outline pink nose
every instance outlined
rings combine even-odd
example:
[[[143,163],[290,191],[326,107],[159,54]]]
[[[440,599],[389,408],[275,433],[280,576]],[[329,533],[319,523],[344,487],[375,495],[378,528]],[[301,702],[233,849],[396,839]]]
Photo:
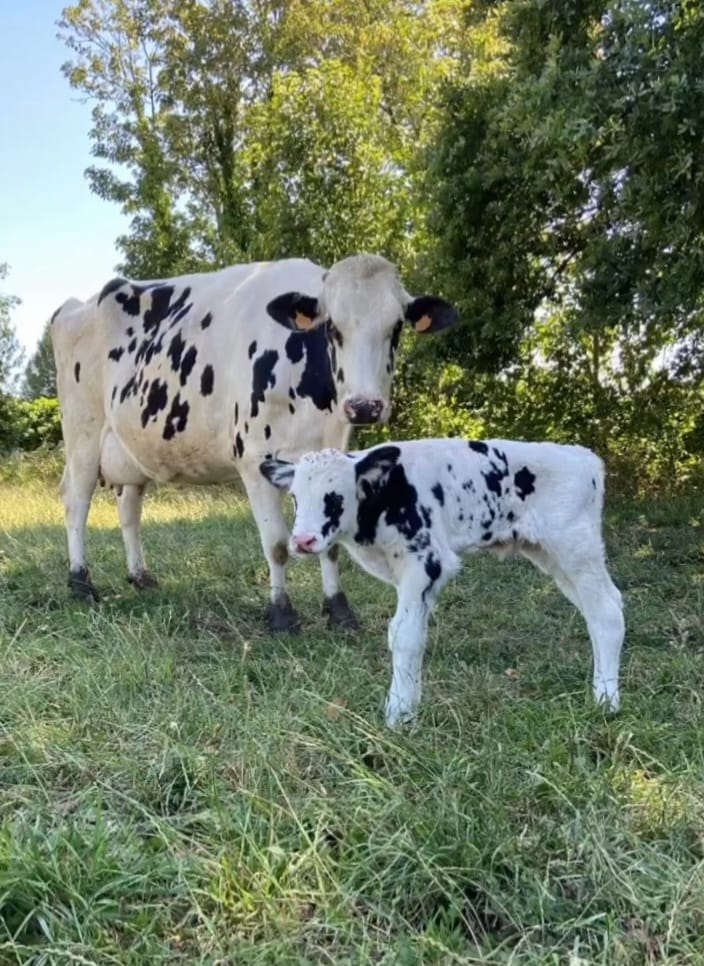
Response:
[[[316,537],[307,535],[293,535],[293,542],[297,550],[304,553],[312,553],[316,542]]]

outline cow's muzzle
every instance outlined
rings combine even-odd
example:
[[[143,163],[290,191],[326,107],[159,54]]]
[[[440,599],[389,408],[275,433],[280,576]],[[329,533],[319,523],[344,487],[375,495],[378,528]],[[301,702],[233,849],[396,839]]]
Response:
[[[385,404],[384,400],[378,397],[366,397],[359,396],[348,398],[343,405],[343,410],[346,417],[351,424],[356,425],[367,425],[379,423],[385,408]]]

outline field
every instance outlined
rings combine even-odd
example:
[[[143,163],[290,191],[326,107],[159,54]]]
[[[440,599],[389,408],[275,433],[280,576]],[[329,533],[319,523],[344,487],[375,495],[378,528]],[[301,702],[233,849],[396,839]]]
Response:
[[[571,964],[704,963],[704,506],[694,499],[611,503],[606,530],[611,570],[625,597],[627,626],[620,715],[609,717],[590,703],[590,648],[581,619],[546,579],[523,562],[474,558],[445,593],[431,626],[423,709],[416,726],[393,733],[383,727],[381,710],[390,675],[384,628],[394,606],[393,592],[345,563],[343,583],[364,625],[357,634],[330,632],[322,616],[318,568],[310,561],[291,568],[291,594],[305,621],[302,635],[273,637],[265,631],[266,570],[246,501],[232,488],[151,492],[145,511],[145,544],[161,588],[141,595],[127,585],[116,511],[110,494],[99,494],[90,517],[89,556],[94,580],[106,593],[102,604],[90,608],[68,598],[62,514],[54,479],[9,478],[0,487],[0,964],[214,964]]]

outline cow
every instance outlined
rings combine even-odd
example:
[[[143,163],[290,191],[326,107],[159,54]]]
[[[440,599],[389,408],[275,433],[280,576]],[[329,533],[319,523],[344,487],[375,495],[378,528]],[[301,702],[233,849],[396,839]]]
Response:
[[[390,415],[390,392],[399,342],[405,324],[424,336],[441,331],[456,322],[457,312],[450,303],[436,296],[409,296],[395,267],[382,256],[359,254],[339,261],[328,270],[304,258],[238,265],[220,270],[155,281],[111,280],[89,301],[68,300],[53,316],[51,328],[65,447],[65,470],[60,484],[68,539],[70,589],[77,597],[99,599],[85,560],[85,528],[92,495],[98,480],[115,488],[130,583],[142,590],[157,582],[144,563],[140,526],[144,490],[149,481],[201,484],[242,479],[253,511],[270,572],[269,620],[272,630],[296,630],[300,624],[286,591],[288,529],[282,511],[282,494],[262,477],[257,467],[266,454],[294,460],[305,451],[327,447],[346,449],[353,426],[385,423]],[[336,547],[320,557],[325,611],[331,623],[354,626],[357,621],[339,585]]]
[[[292,493],[296,509],[290,545],[293,554],[328,554],[340,543],[367,572],[397,588],[397,609],[388,627],[388,646],[392,655],[393,675],[386,703],[386,722],[390,727],[415,717],[421,696],[421,669],[429,616],[443,587],[460,568],[460,555],[481,551],[520,554],[550,576],[586,621],[593,649],[593,691],[596,701],[615,711],[619,705],[618,675],[624,628],[621,596],[606,568],[601,526],[604,487],[603,463],[593,452],[580,446],[500,440],[431,439],[379,445],[353,454],[331,449],[305,454],[296,464],[272,457],[261,462],[261,473],[275,485]]]

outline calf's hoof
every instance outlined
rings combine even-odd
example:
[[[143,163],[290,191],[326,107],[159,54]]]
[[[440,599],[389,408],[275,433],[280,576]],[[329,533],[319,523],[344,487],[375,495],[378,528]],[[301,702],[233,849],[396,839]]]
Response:
[[[159,586],[157,578],[153,575],[146,571],[142,571],[141,573],[134,575],[127,574],[127,582],[139,590],[145,590],[158,587]]]
[[[293,633],[298,633],[301,629],[301,622],[299,616],[292,606],[290,600],[287,595],[283,595],[276,603],[270,603],[268,612],[269,622],[269,628],[271,632],[276,633],[286,632]]]
[[[84,567],[78,570],[69,572],[68,583],[72,596],[84,600],[91,602],[100,600],[100,595],[92,582],[88,568]]]
[[[344,593],[339,592],[330,597],[326,597],[323,604],[322,613],[328,617],[328,626],[345,628],[351,630],[359,629],[360,625],[359,621],[354,612],[351,608]]]

